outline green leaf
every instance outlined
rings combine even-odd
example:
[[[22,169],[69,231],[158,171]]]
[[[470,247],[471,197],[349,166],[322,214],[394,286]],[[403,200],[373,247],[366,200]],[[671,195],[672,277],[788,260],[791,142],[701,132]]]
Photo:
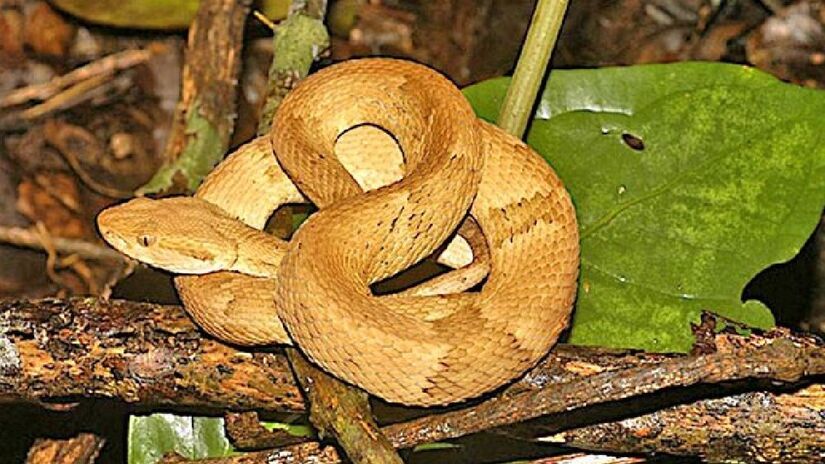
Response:
[[[429,443],[420,444],[414,447],[412,451],[415,452],[434,451],[450,449],[459,449],[463,447],[460,445],[447,442],[431,442]]]
[[[63,10],[84,20],[111,26],[148,29],[179,29],[187,27],[194,18],[199,4],[199,0],[98,0],[94,1],[82,0],[50,0],[54,5]],[[289,0],[260,0],[255,2],[255,8],[259,9],[270,19],[277,20],[285,17],[289,7]]]
[[[262,427],[270,431],[278,430],[282,430],[291,435],[297,437],[311,437],[315,436],[315,430],[309,424],[294,424],[286,422],[270,422],[262,421],[260,423]]]
[[[582,240],[580,287],[570,339],[572,343],[664,351],[688,351],[694,341],[689,326],[706,309],[751,326],[765,328],[774,324],[769,310],[760,301],[741,301],[743,288],[761,269],[794,257],[819,220],[825,196],[825,93],[785,84],[749,67],[706,63],[685,63],[590,70],[554,71],[539,104],[527,141],[552,164],[564,181],[576,204]],[[464,90],[480,117],[493,121],[508,81],[496,78]]]
[[[215,418],[179,416],[171,414],[154,414],[149,416],[131,416],[129,426],[128,449],[128,464],[154,464],[165,454],[173,452],[190,459],[197,459],[228,456],[235,452],[224,434],[223,418]]]

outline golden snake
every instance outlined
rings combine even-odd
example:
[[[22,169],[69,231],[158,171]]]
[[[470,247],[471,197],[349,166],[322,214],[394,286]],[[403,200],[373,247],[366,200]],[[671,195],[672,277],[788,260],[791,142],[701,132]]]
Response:
[[[317,364],[334,375],[391,402],[426,406],[450,403],[480,395],[515,378],[546,354],[568,322],[575,294],[579,251],[576,215],[567,192],[551,168],[523,142],[476,118],[460,91],[444,77],[421,65],[390,59],[362,59],[334,65],[308,77],[289,94],[277,111],[270,137],[255,140],[226,159],[208,176],[193,198],[139,199],[105,210],[97,219],[101,233],[111,245],[133,258],[179,274],[175,282],[187,311],[207,332],[226,341],[248,345],[294,343]],[[375,297],[369,286],[399,273],[434,253],[456,269],[403,293]],[[261,231],[269,217],[281,204],[303,202],[307,198],[318,207],[287,243]],[[479,292],[462,291],[486,278]]]

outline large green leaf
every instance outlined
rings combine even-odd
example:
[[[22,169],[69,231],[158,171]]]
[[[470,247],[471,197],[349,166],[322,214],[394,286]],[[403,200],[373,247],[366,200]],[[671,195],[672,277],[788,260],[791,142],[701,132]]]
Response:
[[[85,0],[49,0],[57,7],[84,20],[111,26],[152,29],[181,29],[187,27],[194,18],[200,2],[196,0],[97,0],[93,1]],[[283,19],[287,14],[289,6],[289,0],[259,0],[254,3],[254,7],[273,20]]]
[[[233,449],[224,434],[223,419],[217,418],[179,416],[171,414],[155,414],[147,416],[131,416],[129,424],[128,464],[154,464],[165,454],[173,452],[190,459],[198,459],[227,456],[233,453]]]
[[[743,286],[760,270],[793,257],[817,224],[825,199],[825,93],[784,84],[754,69],[706,62],[553,72],[542,98],[527,141],[550,162],[565,182],[576,204],[582,239],[582,264],[579,293],[570,340],[574,343],[665,351],[686,351],[693,343],[690,327],[703,308],[760,328],[774,324],[769,310],[759,301],[741,302]],[[493,121],[509,81],[497,78],[464,90],[480,117]]]

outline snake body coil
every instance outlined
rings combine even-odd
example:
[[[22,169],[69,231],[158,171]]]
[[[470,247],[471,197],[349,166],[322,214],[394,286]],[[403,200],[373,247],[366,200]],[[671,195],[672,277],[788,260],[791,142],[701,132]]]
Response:
[[[477,118],[460,92],[445,78],[422,66],[398,60],[366,59],[338,64],[308,77],[281,103],[270,139],[278,162],[270,155],[267,141],[261,139],[230,157],[210,175],[193,199],[138,200],[104,211],[99,218],[101,232],[110,243],[132,257],[178,273],[195,274],[175,278],[186,309],[210,334],[242,344],[294,343],[322,368],[389,401],[424,406],[449,403],[480,395],[516,377],[545,355],[567,324],[574,299],[578,266],[578,233],[573,207],[563,185],[547,164],[525,144]],[[474,246],[474,262],[409,291],[387,296],[373,296],[369,286],[404,270],[433,253],[453,236],[463,222],[459,232]],[[287,244],[258,231],[275,208],[285,203],[305,201],[304,196],[319,207]],[[370,164],[386,163],[381,154],[401,148],[403,176],[397,181],[392,166],[359,166],[393,182],[363,193],[367,180],[343,167],[342,137],[355,129],[364,129],[348,148]],[[439,294],[461,290],[483,278],[488,277],[478,292]],[[455,238],[447,251],[460,249]]]

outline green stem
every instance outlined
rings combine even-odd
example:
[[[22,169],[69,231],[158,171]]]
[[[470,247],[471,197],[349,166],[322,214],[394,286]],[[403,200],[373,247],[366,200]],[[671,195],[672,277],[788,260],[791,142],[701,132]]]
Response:
[[[528,31],[512,80],[505,97],[497,123],[503,130],[517,137],[522,137],[532,114],[532,110],[558,36],[568,4],[568,0],[538,0]]]
[[[324,22],[327,6],[327,0],[292,0],[290,4],[288,18],[274,28],[273,47],[273,60],[270,67],[267,88],[267,96],[260,116],[257,134],[263,135],[269,132],[272,120],[277,109],[285,96],[297,83],[308,75],[311,66],[329,46],[329,36]]]

